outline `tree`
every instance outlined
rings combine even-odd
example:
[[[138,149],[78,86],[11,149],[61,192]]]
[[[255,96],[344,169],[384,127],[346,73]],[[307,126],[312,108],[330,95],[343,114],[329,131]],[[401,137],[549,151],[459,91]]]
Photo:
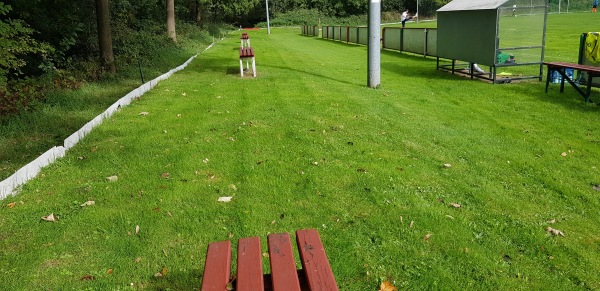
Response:
[[[0,19],[0,49],[3,53],[0,56],[0,91],[6,88],[9,72],[18,78],[20,74],[20,69],[27,64],[24,56],[31,54],[38,54],[43,55],[52,51],[52,47],[45,43],[41,43],[32,38],[35,31],[29,27],[26,23],[21,20],[15,20],[11,19],[5,20]],[[6,5],[0,1],[0,17],[8,14],[12,9],[11,5]]]
[[[96,0],[96,11],[98,35],[99,44],[100,52],[100,60],[101,64],[107,71],[111,73],[115,73],[116,69],[114,61],[114,57],[112,45],[112,39],[110,21],[110,15],[109,11],[108,0]]]
[[[175,22],[175,9],[174,0],[167,0],[167,31],[169,38],[170,38],[175,42],[177,41],[176,37]]]

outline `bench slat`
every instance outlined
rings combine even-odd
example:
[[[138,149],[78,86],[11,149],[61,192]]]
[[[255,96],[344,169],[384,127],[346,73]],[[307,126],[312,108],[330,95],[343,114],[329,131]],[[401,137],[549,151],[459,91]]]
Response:
[[[219,242],[214,242],[209,244],[207,253],[201,290],[204,291],[213,290],[217,290],[221,291],[225,290],[230,280],[231,260],[231,245],[230,241],[223,241]]]
[[[250,290],[248,291],[264,290],[264,286],[262,268],[262,258],[260,242],[260,237],[251,237],[249,238],[243,238],[239,239],[238,244],[237,267],[237,281],[236,290],[241,291]]]
[[[592,73],[599,74],[600,74],[600,67],[586,65],[578,64],[563,62],[543,62],[550,68],[567,68],[579,70]]]
[[[310,290],[321,291],[337,291],[338,289],[336,282],[319,235],[317,230],[314,229],[296,230],[296,238],[304,272],[305,272]]]
[[[249,47],[241,47],[240,50],[240,58],[254,57],[254,53],[253,48]]]
[[[291,244],[289,233],[282,233],[280,234],[270,234],[268,237],[269,252],[270,260],[272,284],[274,291],[300,291],[300,285],[298,277]]]

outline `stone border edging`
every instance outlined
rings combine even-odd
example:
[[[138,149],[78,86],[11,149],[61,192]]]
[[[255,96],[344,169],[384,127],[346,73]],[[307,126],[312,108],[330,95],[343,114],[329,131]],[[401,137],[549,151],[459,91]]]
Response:
[[[176,72],[185,68],[199,54],[196,54],[181,65],[165,73],[150,81],[143,84],[118,100],[102,113],[84,125],[84,126],[64,140],[63,146],[56,146],[47,151],[31,162],[21,168],[8,178],[0,182],[0,201],[9,196],[14,196],[20,186],[24,184],[38,175],[41,169],[53,163],[56,159],[64,157],[67,151],[73,147],[96,127],[102,123],[104,119],[108,119],[120,108],[129,105],[132,100],[142,95],[153,88],[161,81],[167,79]],[[210,49],[216,42],[212,42],[204,51]]]

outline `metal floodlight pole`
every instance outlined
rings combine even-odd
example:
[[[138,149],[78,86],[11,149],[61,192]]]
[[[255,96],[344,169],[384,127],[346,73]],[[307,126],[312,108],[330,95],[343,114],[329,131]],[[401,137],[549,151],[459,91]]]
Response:
[[[266,0],[266,10],[267,22],[268,34],[270,34],[270,26],[269,15],[268,0]]]
[[[370,0],[369,6],[368,33],[368,86],[372,88],[376,88],[380,86],[380,51],[381,41],[380,32],[381,30],[380,26],[381,20],[381,0]]]

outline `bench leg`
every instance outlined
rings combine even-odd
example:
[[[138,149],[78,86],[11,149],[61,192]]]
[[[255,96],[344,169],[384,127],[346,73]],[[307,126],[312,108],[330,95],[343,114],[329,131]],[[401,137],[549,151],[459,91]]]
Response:
[[[253,77],[256,77],[256,68],[255,61],[255,57],[252,57],[252,65],[253,73]]]
[[[244,76],[244,72],[243,63],[242,59],[240,57],[240,73],[242,78]]]
[[[246,62],[246,69],[249,69],[249,59],[247,58],[245,58]]]
[[[587,92],[586,90],[585,101],[586,103],[593,102],[590,99],[591,92],[592,82],[593,75],[590,73],[588,73]]]
[[[560,71],[561,76],[562,76],[561,80],[560,91],[562,94],[564,91],[564,87],[565,79],[568,78],[566,74],[566,70],[565,68],[561,68]]]
[[[551,72],[554,71],[550,68],[548,68],[547,71],[546,86],[545,91],[547,94],[549,85],[551,78]]]

